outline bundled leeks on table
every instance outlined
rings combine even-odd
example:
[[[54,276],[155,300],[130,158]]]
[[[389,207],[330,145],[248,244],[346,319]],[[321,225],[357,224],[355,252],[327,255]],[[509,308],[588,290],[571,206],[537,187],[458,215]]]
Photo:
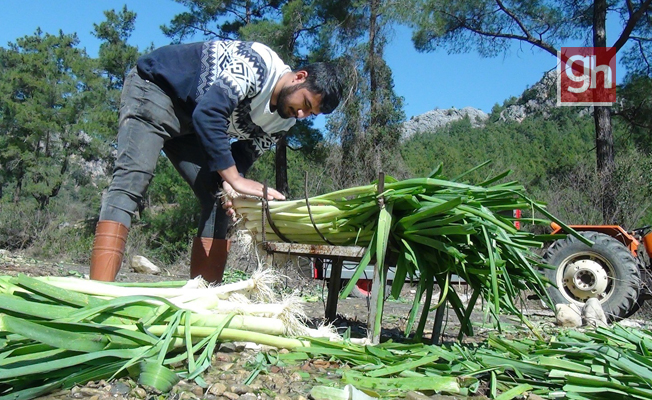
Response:
[[[290,201],[270,201],[265,205],[270,210],[267,216],[259,199],[243,197],[232,199],[234,207],[242,217],[245,228],[259,241],[263,240],[263,223],[265,219],[265,240],[276,241],[284,240],[306,244],[326,244],[367,246],[367,252],[340,297],[348,295],[368,264],[375,258],[382,274],[386,258],[396,260],[396,270],[391,292],[397,298],[407,277],[418,278],[419,282],[416,295],[406,328],[406,334],[410,333],[414,325],[420,304],[424,304],[415,335],[421,337],[429,311],[448,301],[462,323],[461,334],[472,334],[470,315],[479,297],[487,303],[487,311],[497,318],[502,310],[521,317],[517,304],[519,292],[529,290],[550,303],[540,269],[540,259],[530,249],[541,246],[551,237],[516,229],[511,218],[499,213],[520,209],[541,213],[546,219],[527,218],[529,222],[547,224],[550,219],[566,227],[563,223],[547,212],[544,205],[529,198],[523,187],[516,182],[498,183],[509,174],[503,173],[475,184],[460,182],[474,168],[456,179],[449,180],[443,177],[440,166],[426,178],[398,181],[390,177],[385,177],[383,193],[378,193],[378,182],[366,186],[350,188],[305,199]],[[454,274],[464,279],[473,293],[468,305],[464,305],[457,292],[451,289],[450,281]],[[434,283],[439,285],[443,293],[442,301],[432,307],[431,301]]]

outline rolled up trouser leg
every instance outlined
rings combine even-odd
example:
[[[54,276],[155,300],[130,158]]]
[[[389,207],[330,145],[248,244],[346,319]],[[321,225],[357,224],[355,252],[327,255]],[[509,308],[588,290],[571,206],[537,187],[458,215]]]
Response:
[[[121,266],[129,229],[124,225],[118,222],[107,220],[99,221],[96,227],[95,238],[91,257],[90,274],[90,279],[110,282],[114,281]]]

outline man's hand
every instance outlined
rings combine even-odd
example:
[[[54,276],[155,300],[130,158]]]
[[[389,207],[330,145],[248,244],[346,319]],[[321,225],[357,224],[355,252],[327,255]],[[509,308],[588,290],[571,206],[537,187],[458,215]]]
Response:
[[[235,222],[237,221],[237,216],[232,204],[231,198],[238,197],[238,192],[227,182],[223,180],[222,186],[224,195],[222,198],[222,207],[226,210],[226,214]],[[279,200],[283,200],[286,198],[284,196],[274,189],[268,187],[268,200],[278,199]],[[280,196],[281,198],[277,197],[273,197],[272,191]],[[262,189],[260,189],[260,195],[257,197],[262,197]],[[248,181],[258,183],[249,179]]]
[[[241,194],[247,195],[251,195],[263,198],[263,184],[256,181],[245,178],[240,177],[240,179],[236,179],[234,182],[230,182],[230,186],[231,186],[233,190]],[[273,188],[267,187],[267,200],[285,200],[285,196]]]
[[[231,190],[244,195],[251,195],[263,198],[263,184],[256,181],[245,178],[239,175],[236,167],[232,166],[224,170],[218,171],[222,177],[224,182],[229,184]],[[267,187],[267,200],[285,200],[285,196],[273,188]]]

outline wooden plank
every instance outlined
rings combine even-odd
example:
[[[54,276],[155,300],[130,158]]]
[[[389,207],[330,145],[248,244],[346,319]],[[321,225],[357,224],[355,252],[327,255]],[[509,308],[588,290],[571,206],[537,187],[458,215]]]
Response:
[[[343,246],[317,245],[293,243],[277,242],[263,242],[263,248],[269,252],[306,256],[323,256],[323,258],[341,257],[344,260],[360,261],[366,250],[366,247],[354,246]]]

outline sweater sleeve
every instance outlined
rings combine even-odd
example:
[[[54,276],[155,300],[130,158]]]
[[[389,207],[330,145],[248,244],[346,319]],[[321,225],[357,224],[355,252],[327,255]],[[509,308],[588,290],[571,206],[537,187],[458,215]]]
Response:
[[[259,90],[251,68],[242,63],[235,63],[224,69],[204,95],[200,98],[192,116],[195,130],[206,152],[208,165],[211,171],[224,170],[236,164],[231,151],[230,141],[227,132],[229,124],[229,118],[239,103],[247,97],[254,97]]]

